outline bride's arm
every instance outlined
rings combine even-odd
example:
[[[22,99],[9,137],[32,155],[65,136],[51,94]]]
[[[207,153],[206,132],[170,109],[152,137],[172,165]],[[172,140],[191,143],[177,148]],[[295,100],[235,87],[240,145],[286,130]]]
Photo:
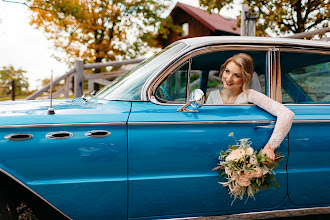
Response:
[[[293,120],[294,116],[295,116],[293,112],[280,103],[271,99],[265,95],[261,93],[254,90],[250,89],[248,93],[248,102],[254,103],[254,104],[268,112],[273,115],[277,117],[277,120],[272,134],[268,142],[264,147],[263,152],[267,154],[271,159],[274,159],[275,155],[273,155],[275,150],[281,143],[290,130]]]

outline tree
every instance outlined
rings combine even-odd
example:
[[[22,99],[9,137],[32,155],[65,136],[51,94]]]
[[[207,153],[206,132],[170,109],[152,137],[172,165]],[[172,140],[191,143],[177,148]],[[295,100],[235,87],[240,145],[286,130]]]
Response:
[[[10,66],[5,66],[0,69],[0,86],[1,84],[0,91],[0,95],[10,95],[12,82],[14,79],[15,83],[15,94],[25,93],[29,91],[28,90],[29,85],[28,80],[25,76],[26,71],[20,68],[16,70],[14,68],[12,65],[8,65]]]
[[[60,82],[56,84],[53,84],[53,92],[55,92],[60,89],[64,86],[64,83],[62,82]],[[50,83],[51,81],[51,79],[49,78],[45,78],[41,80],[41,83],[42,87],[43,87]]]
[[[330,4],[329,0],[268,0],[270,1],[262,0],[242,0],[241,3],[248,4],[252,15],[257,16],[257,35],[266,35],[265,30],[269,28],[278,35],[283,34],[294,34],[313,30],[314,29],[327,27],[329,26],[330,12]],[[219,11],[226,6],[232,7],[234,3],[234,0],[213,1],[214,0],[199,0],[201,6],[205,7],[209,12]]]
[[[148,46],[156,46],[156,41],[154,36],[157,28],[163,19],[161,16],[167,8],[166,4],[162,4],[157,0],[86,0],[29,0],[29,6],[32,12],[32,18],[30,24],[46,33],[47,38],[54,41],[55,47],[63,49],[71,62],[77,59],[83,59],[89,62],[97,62],[114,60],[122,58],[125,59],[130,59],[148,52]],[[162,1],[167,2],[168,0]]]

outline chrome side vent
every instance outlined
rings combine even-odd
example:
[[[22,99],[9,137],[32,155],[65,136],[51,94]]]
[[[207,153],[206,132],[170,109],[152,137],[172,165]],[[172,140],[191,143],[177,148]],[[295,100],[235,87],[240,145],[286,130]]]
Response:
[[[85,136],[93,138],[97,138],[106,137],[111,135],[111,132],[104,130],[91,130],[93,131],[89,131],[85,133]]]
[[[6,134],[5,139],[13,141],[19,141],[28,140],[34,137],[33,136],[32,134],[24,133],[15,133],[11,134],[7,135]]]
[[[74,135],[70,132],[64,131],[60,131],[56,132],[53,132],[46,134],[46,137],[49,139],[64,139],[72,137]]]

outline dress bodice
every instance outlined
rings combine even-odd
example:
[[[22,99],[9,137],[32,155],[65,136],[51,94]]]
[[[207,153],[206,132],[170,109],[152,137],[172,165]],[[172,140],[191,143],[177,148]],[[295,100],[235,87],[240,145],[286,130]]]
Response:
[[[220,90],[215,90],[210,93],[206,102],[206,104],[223,104],[223,101],[220,92]],[[242,92],[243,93],[240,93],[236,100],[234,104],[247,104],[246,93]]]
[[[277,117],[277,120],[272,134],[269,140],[270,147],[274,149],[278,147],[288,133],[292,125],[294,114],[293,112],[280,103],[271,99],[262,93],[256,91],[252,89],[247,90],[249,91],[243,91],[237,98],[234,104],[243,104],[252,103],[263,109],[273,115]],[[211,92],[205,104],[213,104],[218,105],[223,103],[219,89]]]

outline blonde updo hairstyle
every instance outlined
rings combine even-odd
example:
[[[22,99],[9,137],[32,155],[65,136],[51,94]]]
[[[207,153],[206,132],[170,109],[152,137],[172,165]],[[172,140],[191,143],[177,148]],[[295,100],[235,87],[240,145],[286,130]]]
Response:
[[[249,88],[249,84],[251,80],[254,70],[254,62],[252,58],[252,57],[247,54],[243,53],[238,53],[240,54],[235,54],[235,55],[227,59],[225,63],[221,66],[220,71],[220,79],[228,63],[233,62],[237,65],[239,66],[242,71],[243,81],[243,85],[242,87],[243,91],[247,91]]]

